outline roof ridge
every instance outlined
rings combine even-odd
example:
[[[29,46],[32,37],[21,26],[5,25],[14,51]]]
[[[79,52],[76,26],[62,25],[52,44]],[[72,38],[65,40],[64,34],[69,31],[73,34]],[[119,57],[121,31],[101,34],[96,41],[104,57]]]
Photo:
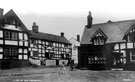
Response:
[[[92,25],[96,25],[107,24],[117,23],[124,22],[135,21],[135,19],[130,19],[132,20],[126,20],[114,21],[101,23],[92,24]]]
[[[57,35],[49,33],[41,32],[37,32],[40,33],[51,35],[61,37],[60,35]],[[33,30],[28,30],[31,31]]]

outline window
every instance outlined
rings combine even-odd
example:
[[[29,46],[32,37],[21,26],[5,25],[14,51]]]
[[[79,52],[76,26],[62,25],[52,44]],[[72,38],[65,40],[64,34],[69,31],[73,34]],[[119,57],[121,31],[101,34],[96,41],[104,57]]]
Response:
[[[38,57],[38,51],[33,51],[33,55],[34,57]]]
[[[68,44],[65,44],[65,47],[68,47]]]
[[[128,33],[127,38],[127,42],[134,42],[135,40],[135,30],[133,29]]]
[[[45,57],[48,59],[50,59],[50,54],[49,53],[45,53]]]
[[[135,61],[135,51],[131,51],[129,52],[130,56],[130,60],[132,61]]]
[[[64,54],[61,54],[61,58],[64,59],[65,59],[64,56]]]
[[[66,54],[66,59],[69,59],[69,54]]]
[[[13,47],[8,47],[4,49],[4,59],[17,59],[17,48]]]
[[[94,45],[103,45],[105,43],[104,39],[103,39],[100,37],[96,37],[94,40]]]
[[[53,42],[49,42],[49,46],[53,46]]]
[[[5,39],[10,39],[17,40],[17,34],[18,33],[14,32],[5,31]]]

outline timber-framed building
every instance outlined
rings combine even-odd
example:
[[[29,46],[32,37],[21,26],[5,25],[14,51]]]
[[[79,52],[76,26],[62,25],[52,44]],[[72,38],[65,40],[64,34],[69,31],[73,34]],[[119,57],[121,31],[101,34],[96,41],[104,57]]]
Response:
[[[71,44],[65,37],[63,31],[60,35],[60,36],[52,34],[45,33],[41,32],[38,31],[38,27],[39,29],[38,24],[37,26],[35,22],[34,21],[32,28],[32,30],[30,30],[31,35],[30,38],[29,43],[30,41],[30,49],[29,47],[30,55],[30,61],[36,64],[37,65],[42,66],[42,65],[46,66],[55,65],[61,65],[63,61],[64,62],[66,63],[64,64],[69,64],[71,59],[72,50],[71,48]],[[41,64],[40,62],[41,60]]]
[[[18,67],[27,66],[30,64],[28,63],[29,59],[28,51],[29,45],[28,30],[25,25],[24,25],[20,19],[12,9],[9,11],[4,15],[3,16],[3,11],[5,10],[1,9],[0,10],[0,68],[4,69],[7,68],[11,68]]]

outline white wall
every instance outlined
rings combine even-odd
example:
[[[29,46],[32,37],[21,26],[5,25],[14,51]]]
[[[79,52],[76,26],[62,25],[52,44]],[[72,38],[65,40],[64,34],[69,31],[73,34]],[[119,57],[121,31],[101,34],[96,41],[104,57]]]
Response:
[[[78,50],[77,46],[80,46],[80,41],[79,43],[76,39],[72,38],[68,41],[70,41],[72,45],[72,58],[74,61],[74,63],[78,63]],[[77,49],[74,49],[74,45],[76,48]]]

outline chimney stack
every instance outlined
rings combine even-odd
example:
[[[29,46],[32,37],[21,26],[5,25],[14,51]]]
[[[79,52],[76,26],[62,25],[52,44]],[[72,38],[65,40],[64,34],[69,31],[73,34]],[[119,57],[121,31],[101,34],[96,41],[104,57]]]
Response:
[[[38,25],[36,25],[36,22],[33,22],[32,31],[35,31],[33,32],[38,33]]]
[[[61,37],[64,37],[64,32],[61,32]]]
[[[0,18],[4,17],[3,16],[4,9],[0,8]]]
[[[77,41],[80,42],[80,35],[77,35]]]
[[[87,17],[87,28],[91,28],[93,19],[91,12],[89,10],[89,15]]]

